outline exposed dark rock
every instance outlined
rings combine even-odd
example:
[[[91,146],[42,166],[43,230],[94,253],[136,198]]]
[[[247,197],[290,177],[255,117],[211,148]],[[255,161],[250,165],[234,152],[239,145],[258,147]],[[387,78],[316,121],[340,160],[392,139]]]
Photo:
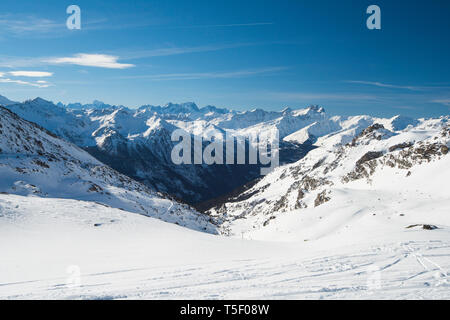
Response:
[[[399,162],[405,162],[400,164],[399,168],[405,168],[409,169],[414,163],[419,164],[425,161],[428,162],[432,160],[433,158],[448,154],[448,147],[441,143],[428,143],[424,144],[419,142],[417,147],[405,149],[401,151],[398,158]]]
[[[275,204],[272,211],[274,212],[279,211],[286,211],[286,209],[288,205],[288,200],[286,196],[287,195],[285,195],[281,197]]]
[[[297,200],[302,200],[304,198],[305,194],[302,189],[299,189],[298,192]]]
[[[270,222],[272,220],[276,218],[275,216],[270,216],[272,217],[268,217],[270,218],[264,222],[263,225],[263,226],[267,226]]]
[[[98,193],[104,190],[98,185],[94,183],[93,183],[89,189],[87,189],[91,192],[96,192]]]
[[[48,168],[46,169],[51,168],[44,162],[39,160],[35,160],[34,163],[44,168]]]
[[[381,124],[376,123],[364,129],[361,133],[354,137],[351,143],[350,142],[350,146],[356,146],[357,141],[360,140],[361,137],[367,136],[372,133],[380,129],[385,129],[385,127]],[[381,139],[381,136],[380,136],[376,138],[379,140]]]
[[[422,227],[422,229],[427,230],[433,230],[438,229],[438,227],[434,225],[424,224],[413,224],[415,225],[410,225],[405,228],[409,229],[417,227]]]
[[[318,168],[324,163],[326,158],[323,158],[321,159],[313,165],[312,171],[313,170],[314,170]]]
[[[315,207],[316,207],[332,199],[326,195],[327,193],[327,191],[325,190],[318,194],[315,200]]]
[[[414,144],[411,142],[404,142],[406,143],[402,143],[394,145],[388,148],[389,152],[392,152],[396,150],[403,149],[407,148],[412,146]]]
[[[379,158],[383,156],[383,152],[375,151],[370,151],[368,152],[356,162],[356,165],[359,166],[366,162]]]

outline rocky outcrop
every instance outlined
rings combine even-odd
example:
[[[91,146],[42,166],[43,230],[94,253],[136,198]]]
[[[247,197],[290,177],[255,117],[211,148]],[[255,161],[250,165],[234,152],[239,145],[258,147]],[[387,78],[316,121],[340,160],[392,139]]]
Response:
[[[360,166],[364,163],[381,157],[383,156],[383,152],[371,151],[369,152],[368,152],[356,162],[356,166]]]
[[[400,149],[400,150],[411,147],[414,144],[411,142],[404,142],[406,143],[402,143],[394,145],[390,147],[389,147],[388,151],[391,152],[395,151]]]
[[[376,123],[364,129],[361,133],[354,137],[351,143],[350,142],[350,146],[355,147],[363,138],[368,139],[372,139],[381,140],[387,131],[383,125],[381,124]]]
[[[326,202],[330,201],[331,199],[331,198],[327,196],[327,190],[325,190],[318,194],[314,202],[315,207],[317,207]]]

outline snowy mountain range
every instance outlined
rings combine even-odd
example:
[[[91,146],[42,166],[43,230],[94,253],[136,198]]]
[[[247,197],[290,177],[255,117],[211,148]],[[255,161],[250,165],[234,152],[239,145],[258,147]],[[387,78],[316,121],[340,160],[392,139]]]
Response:
[[[199,108],[193,103],[146,106],[134,109],[100,103],[61,105],[38,98],[20,103],[12,103],[0,108],[0,248],[3,258],[0,275],[0,297],[7,298],[267,298],[448,298],[450,259],[450,199],[449,194],[450,168],[450,116],[431,119],[413,119],[406,117],[378,118],[366,115],[346,117],[327,115],[323,108],[316,106],[299,109],[287,108],[279,112],[259,110],[239,112],[210,106]],[[175,129],[182,129],[195,139],[215,130],[240,136],[277,129],[280,133],[281,165],[265,177],[259,175],[259,165],[174,165],[169,156],[174,144],[169,137]],[[66,267],[74,264],[83,270],[83,286],[74,288],[65,284]],[[197,204],[197,210],[175,199]],[[40,260],[41,264],[28,264],[30,258]]]
[[[178,104],[170,103],[164,106],[145,105],[137,109],[129,109],[122,106],[111,106],[99,101],[84,105],[78,103],[65,105],[53,103],[40,98],[20,103],[9,104],[7,108],[26,120],[36,123],[56,135],[84,149],[97,159],[123,174],[143,183],[151,189],[166,193],[203,209],[210,207],[212,203],[224,201],[230,193],[242,192],[247,184],[254,184],[255,179],[260,179],[259,165],[199,165],[174,164],[171,158],[171,152],[176,143],[171,140],[171,134],[179,128],[190,135],[192,140],[207,137],[209,132],[213,131],[245,138],[254,133],[260,133],[276,129],[280,136],[280,150],[281,164],[296,164],[312,150],[318,148],[309,154],[305,161],[317,153],[338,154],[347,145],[370,128],[382,128],[387,136],[408,137],[406,133],[433,120],[419,120],[401,116],[385,119],[365,115],[346,117],[327,115],[322,107],[313,106],[303,109],[286,108],[279,112],[257,109],[241,112],[208,106],[200,108],[193,102]],[[351,168],[355,161],[347,156],[341,155]],[[417,143],[422,140],[419,136],[414,142],[406,141],[404,145]],[[325,161],[317,166],[327,165]],[[438,121],[445,122],[446,117]],[[306,175],[302,171],[301,178]]]
[[[100,203],[105,206],[157,218],[194,229],[214,233],[216,228],[204,215],[198,213],[187,205],[180,204],[170,198],[158,193],[103,164],[83,150],[68,142],[62,140],[53,134],[37,125],[22,119],[7,109],[0,107],[0,191],[9,194],[49,198],[72,199]],[[112,223],[112,221],[96,221],[97,224]]]
[[[172,132],[177,129],[183,129],[194,138],[203,137],[210,131],[229,132],[235,136],[245,136],[250,132],[261,132],[271,128],[279,128],[282,134],[287,134],[324,117],[323,109],[313,107],[302,110],[285,110],[281,112],[268,112],[258,109],[246,112],[236,112],[209,106],[199,109],[194,103],[170,104],[163,106],[144,106],[135,110],[122,107],[109,106],[98,102],[85,106],[77,104],[74,110],[60,104],[56,105],[40,98],[10,105],[9,109],[25,119],[38,124],[62,138],[79,146],[101,161],[120,172],[133,178],[156,190],[169,194],[189,203],[194,204],[223,195],[258,177],[261,165],[175,165],[171,160],[171,151],[177,143],[170,140]],[[311,146],[298,144],[294,141],[282,141],[280,147],[281,164],[298,160],[310,150]],[[222,183],[217,185],[218,176]]]

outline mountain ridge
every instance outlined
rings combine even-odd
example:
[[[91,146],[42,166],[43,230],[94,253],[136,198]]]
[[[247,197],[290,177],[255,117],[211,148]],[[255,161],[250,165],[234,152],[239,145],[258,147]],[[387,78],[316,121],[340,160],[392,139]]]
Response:
[[[347,143],[336,145],[325,140],[332,141],[336,138],[331,135],[322,138],[321,146],[313,150],[297,162],[283,166],[227,199],[222,199],[207,213],[222,220],[222,232],[236,235],[242,232],[261,234],[272,224],[278,226],[289,218],[301,220],[302,212],[319,220],[314,222],[315,229],[325,224],[317,214],[322,211],[322,206],[329,209],[343,207],[345,203],[359,202],[356,193],[367,192],[365,196],[372,201],[377,202],[376,194],[391,189],[388,205],[395,201],[395,197],[403,194],[401,186],[409,190],[415,188],[406,200],[414,203],[420,192],[424,193],[424,184],[428,185],[429,190],[433,190],[428,199],[424,199],[421,205],[428,208],[433,206],[434,201],[445,199],[445,192],[441,188],[450,178],[446,169],[449,160],[450,136],[450,116],[434,119],[422,120],[415,126],[407,126],[404,130],[391,131],[382,124],[374,123],[353,136]],[[379,203],[374,205],[374,212],[386,209]],[[396,206],[408,206],[405,202],[397,199]],[[366,204],[362,203],[360,208],[369,216],[370,210],[364,210]],[[427,221],[423,213],[418,214],[420,221]],[[338,224],[333,232],[344,232]],[[425,180],[427,176],[434,176],[434,181]],[[336,135],[346,135],[347,131],[334,133]],[[437,167],[440,171],[440,176],[433,173]],[[392,190],[389,181],[397,187]],[[328,221],[337,217],[330,216]]]
[[[40,98],[6,106],[11,110],[28,120],[37,123],[58,136],[81,147],[106,164],[153,189],[169,194],[193,205],[202,204],[223,196],[260,177],[260,165],[175,165],[171,159],[171,152],[177,143],[171,140],[171,135],[175,130],[180,129],[190,135],[192,140],[200,138],[206,141],[213,132],[234,137],[243,137],[248,145],[250,136],[278,130],[280,137],[280,163],[285,164],[298,161],[314,148],[329,145],[337,146],[349,143],[368,126],[379,123],[394,131],[417,125],[419,120],[399,115],[391,118],[378,118],[366,115],[344,117],[328,115],[323,107],[314,105],[302,109],[286,108],[280,111],[266,111],[257,108],[252,110],[239,112],[211,106],[200,108],[192,102],[178,104],[170,103],[164,106],[143,106],[137,109],[131,109],[121,106],[109,106],[97,101],[85,108],[80,104],[80,108],[71,109],[61,105],[57,105]],[[217,184],[218,179],[223,183]]]
[[[178,203],[170,198],[154,191],[105,165],[80,148],[60,138],[36,124],[26,121],[6,108],[0,107],[0,174],[3,178],[0,182],[0,191],[4,193],[28,196],[82,200],[100,203],[107,206],[112,207],[178,224],[195,230],[216,233],[216,228],[209,218],[197,212],[187,205]]]

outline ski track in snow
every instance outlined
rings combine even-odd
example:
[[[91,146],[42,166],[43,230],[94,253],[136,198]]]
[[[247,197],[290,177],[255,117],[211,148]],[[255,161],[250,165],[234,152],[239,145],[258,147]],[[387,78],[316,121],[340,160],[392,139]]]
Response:
[[[117,270],[111,270],[99,273],[82,274],[80,287],[68,287],[65,278],[41,279],[24,282],[0,284],[0,298],[5,299],[33,299],[37,298],[52,299],[199,299],[325,299],[342,298],[395,299],[399,298],[430,299],[450,299],[448,276],[450,268],[450,242],[438,241],[408,241],[374,248],[349,255],[343,254],[319,257],[305,260],[296,258],[276,260],[266,259],[255,259],[188,265]],[[380,282],[378,286],[371,287],[369,283],[374,271],[378,269]]]

